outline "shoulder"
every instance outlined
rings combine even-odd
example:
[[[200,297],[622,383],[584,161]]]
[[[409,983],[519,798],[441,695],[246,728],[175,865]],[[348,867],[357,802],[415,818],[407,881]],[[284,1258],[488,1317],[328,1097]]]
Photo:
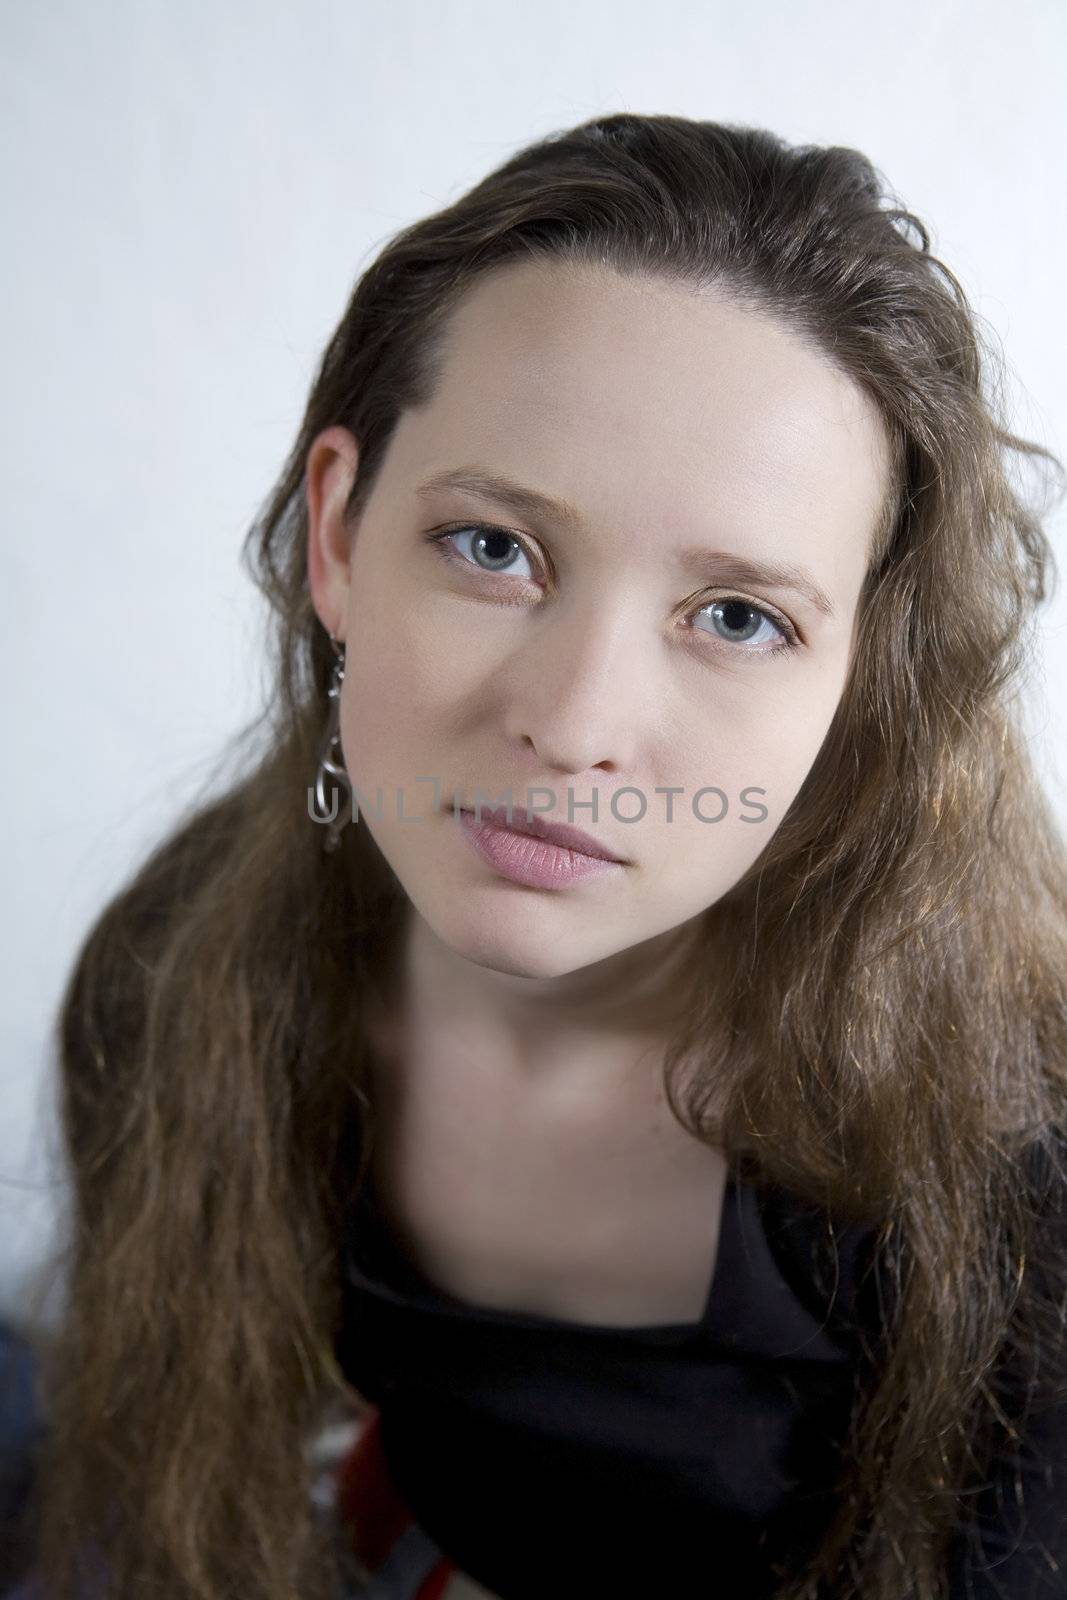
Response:
[[[894,1278],[888,1267],[888,1255],[893,1246],[894,1232],[877,1224],[835,1220],[831,1213],[777,1185],[757,1188],[757,1201],[765,1234],[780,1270],[799,1300],[824,1324],[839,1343],[853,1350],[857,1359],[876,1357],[891,1319]]]
[[[1032,1216],[1029,1238],[1022,1252],[1022,1279],[1031,1290],[1023,1322],[1012,1326],[991,1380],[999,1411],[993,1428],[985,1476],[954,1539],[950,1563],[950,1600],[1013,1600],[1017,1596],[1032,1600],[1063,1596],[1067,1551],[1067,1346],[1063,1319],[1067,1311],[1067,1141],[1062,1130],[1051,1130],[1024,1150],[1018,1166]]]

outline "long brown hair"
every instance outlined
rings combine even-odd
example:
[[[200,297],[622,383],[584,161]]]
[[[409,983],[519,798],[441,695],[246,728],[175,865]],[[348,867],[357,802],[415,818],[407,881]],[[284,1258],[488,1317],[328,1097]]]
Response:
[[[401,413],[433,396],[451,312],[483,272],[517,261],[580,262],[705,287],[784,320],[874,397],[893,445],[894,479],[862,592],[855,662],[831,729],[795,803],[744,880],[705,913],[710,952],[666,1069],[672,1107],[696,1136],[716,1141],[756,1179],[782,1185],[839,1220],[876,1223],[892,1294],[877,1384],[856,1399],[835,1516],[806,1571],[783,1574],[780,1599],[937,1600],[963,1506],[1015,1425],[997,1397],[1004,1359],[1031,1361],[1053,1394],[1067,1267],[1041,1214],[1064,1174],[1067,953],[1067,859],[1023,736],[1017,700],[1053,562],[1040,508],[1010,481],[1009,464],[1059,459],[1007,430],[997,361],[958,282],[868,159],[852,148],[794,147],[762,130],[669,116],[608,115],[528,145],[450,206],[394,235],[361,275],[321,361],[294,447],[244,546],[252,575],[271,606],[274,679],[266,709],[233,750],[234,770],[198,802],[103,911],[80,949],[58,1017],[63,1135],[74,1181],[63,1316],[45,1351],[41,1395],[50,1431],[37,1482],[40,1568],[47,1596],[74,1595],[80,1553],[91,1543],[123,1598],[150,1584],[162,1600],[315,1600],[334,1593],[336,1560],[310,1504],[307,1444],[325,1407],[347,1388],[333,1356],[340,1315],[340,1238],[346,1198],[364,1168],[373,1125],[364,1024],[406,897],[359,820],[330,855],[307,809],[326,716],[332,649],[308,596],[304,464],[313,438],[339,422],[360,441],[359,469],[346,515],[357,523]]]

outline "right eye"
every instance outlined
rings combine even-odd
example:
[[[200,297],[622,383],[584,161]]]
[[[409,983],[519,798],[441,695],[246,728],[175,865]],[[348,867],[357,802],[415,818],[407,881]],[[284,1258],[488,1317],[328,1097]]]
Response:
[[[487,575],[498,573],[503,576],[531,580],[535,577],[533,572],[515,571],[510,564],[517,554],[527,560],[524,543],[517,535],[501,528],[478,524],[464,524],[432,534],[429,538],[446,561],[459,562]],[[469,549],[466,553],[451,541],[469,541]]]

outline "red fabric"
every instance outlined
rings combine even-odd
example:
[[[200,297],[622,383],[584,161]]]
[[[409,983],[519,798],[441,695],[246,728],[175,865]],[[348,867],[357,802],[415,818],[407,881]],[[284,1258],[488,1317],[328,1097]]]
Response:
[[[414,1519],[391,1479],[382,1451],[378,1407],[369,1407],[367,1417],[352,1448],[339,1464],[336,1475],[337,1504],[340,1518],[347,1528],[356,1556],[372,1573],[383,1564],[390,1550]],[[443,1600],[451,1577],[459,1569],[451,1559],[443,1555],[420,1585],[412,1600]]]
[[[413,1519],[410,1511],[398,1493],[389,1475],[381,1448],[378,1408],[372,1407],[352,1449],[339,1465],[337,1477],[337,1499],[340,1517],[350,1530],[354,1549],[362,1562],[373,1572],[382,1564],[390,1549]]]
[[[416,1600],[441,1600],[445,1596],[452,1576],[458,1569],[450,1558],[442,1557],[418,1589]]]

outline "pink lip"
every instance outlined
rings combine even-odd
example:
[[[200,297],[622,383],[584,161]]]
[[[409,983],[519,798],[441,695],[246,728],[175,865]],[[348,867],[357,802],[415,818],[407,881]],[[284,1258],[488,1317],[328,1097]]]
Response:
[[[482,820],[491,822],[499,828],[535,837],[588,857],[621,864],[623,860],[590,835],[570,825],[546,820],[536,814],[530,814],[522,806],[512,804],[510,820],[506,806],[492,807],[482,806],[479,813]],[[474,816],[471,808],[464,808],[466,814]]]
[[[497,872],[514,882],[538,889],[559,889],[587,878],[613,872],[623,863],[606,854],[591,855],[530,832],[498,825],[492,818],[493,808],[484,808],[485,820],[479,821],[471,811],[460,811],[458,820],[465,836],[476,852]],[[568,830],[572,835],[579,830]]]

